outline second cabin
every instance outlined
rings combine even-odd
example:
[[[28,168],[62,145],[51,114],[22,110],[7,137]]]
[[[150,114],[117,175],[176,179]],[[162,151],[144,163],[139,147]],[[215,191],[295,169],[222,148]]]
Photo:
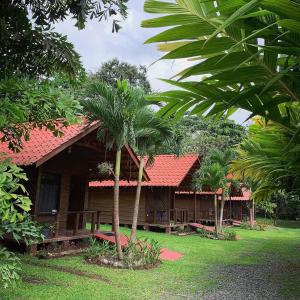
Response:
[[[153,227],[164,228],[168,233],[173,228],[180,226],[185,226],[192,222],[210,223],[214,223],[214,214],[213,193],[209,191],[196,193],[192,191],[192,180],[194,172],[200,167],[200,157],[195,154],[182,156],[178,158],[173,155],[160,155],[156,156],[153,164],[145,169],[150,179],[151,180],[142,182],[142,188],[140,202],[138,224],[146,229]],[[100,219],[101,223],[112,224],[113,198],[113,188],[114,182],[110,180],[90,182],[90,188],[88,205],[88,209],[100,211]],[[249,210],[247,206],[250,196],[249,192],[244,189],[234,191],[226,200],[224,211],[224,222],[231,222],[234,220],[242,220],[247,218],[249,214]],[[133,211],[137,181],[120,181],[120,224],[127,225],[132,225]],[[218,191],[218,195],[221,196],[221,191]]]

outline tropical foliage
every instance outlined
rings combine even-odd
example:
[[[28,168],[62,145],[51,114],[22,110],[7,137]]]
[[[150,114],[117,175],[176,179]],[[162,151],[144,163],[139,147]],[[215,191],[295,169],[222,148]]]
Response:
[[[133,121],[136,111],[136,103],[135,99],[140,99],[140,90],[131,90],[126,81],[119,81],[116,88],[109,86],[104,83],[96,81],[89,82],[86,88],[86,95],[88,98],[83,100],[82,103],[85,113],[91,121],[101,120],[101,125],[98,130],[97,135],[99,140],[105,144],[107,148],[116,150],[116,155],[113,174],[114,176],[114,191],[113,226],[118,254],[119,260],[123,259],[123,255],[121,245],[119,226],[119,183],[121,163],[121,152],[123,147],[128,144],[134,144],[134,132]]]
[[[147,94],[151,92],[151,87],[150,83],[147,78],[147,68],[141,65],[137,66],[130,64],[126,62],[119,61],[118,58],[113,58],[113,59],[102,64],[100,68],[94,73],[90,74],[90,78],[104,82],[115,87],[118,80],[127,80],[131,86],[139,87]]]
[[[160,59],[186,59],[190,61],[191,66],[174,75],[178,80],[164,80],[179,89],[156,94],[148,98],[152,100],[163,101],[167,104],[159,113],[164,116],[174,115],[179,119],[188,109],[191,114],[207,115],[219,117],[223,115],[228,116],[240,108],[245,109],[255,115],[260,115],[277,122],[284,124],[288,124],[290,120],[279,107],[281,103],[290,103],[299,100],[299,53],[300,5],[298,1],[280,0],[251,0],[223,1],[176,0],[169,2],[146,0],[145,5],[145,11],[154,14],[160,14],[158,18],[143,21],[142,26],[150,28],[167,28],[146,41],[146,43],[158,43],[159,51],[167,52]],[[199,80],[193,80],[195,75]]]
[[[138,112],[136,117],[134,121],[135,139],[135,143],[136,144],[132,145],[140,156],[139,171],[137,181],[137,186],[135,202],[134,206],[132,227],[130,240],[133,242],[136,240],[136,234],[138,217],[140,196],[143,176],[145,164],[145,160],[147,159],[146,165],[149,166],[154,162],[155,155],[160,153],[161,149],[164,145],[169,143],[172,137],[172,131],[167,121],[159,117],[152,111],[146,106],[146,102],[143,97],[138,108]]]
[[[36,223],[31,221],[28,217],[27,212],[30,210],[31,202],[27,195],[24,185],[22,184],[27,178],[21,169],[8,161],[7,159],[0,163],[0,221],[0,240],[8,235],[16,241],[23,241],[28,245],[42,239],[40,230]],[[0,246],[0,284],[5,288],[19,279],[20,263],[19,259],[15,254],[8,251],[4,248]]]
[[[211,118],[204,118],[197,116],[185,116],[173,124],[173,137],[171,141],[166,142],[161,151],[164,154],[177,154],[175,155],[191,153],[197,153],[203,157],[209,156],[212,150],[217,149],[222,151],[233,148],[239,144],[246,136],[246,127],[235,123],[234,121],[222,118],[215,123]]]
[[[72,92],[71,86],[62,79],[58,78],[55,80],[42,80],[38,81],[34,79],[22,78],[24,79],[12,78],[8,79],[0,80],[0,99],[1,103],[0,110],[0,130],[2,142],[8,142],[9,148],[18,152],[22,147],[22,138],[28,141],[30,129],[43,126],[52,131],[54,135],[58,136],[62,134],[61,129],[62,122],[55,119],[64,118],[64,126],[77,121],[76,114],[81,108],[78,101],[74,99]]]
[[[219,229],[218,222],[218,205],[217,192],[219,188],[225,188],[226,185],[225,178],[226,175],[221,165],[217,163],[204,163],[198,171],[195,172],[193,179],[193,186],[196,191],[202,191],[206,188],[209,188],[214,194],[214,213],[215,233],[218,238]]]
[[[290,127],[285,127],[273,122],[267,122],[262,118],[257,118],[254,123],[249,128],[249,137],[241,143],[237,150],[238,155],[231,168],[238,178],[249,178],[256,183],[256,188],[253,192],[253,197],[258,201],[267,199],[276,191],[284,190],[299,195],[299,183],[300,175],[298,166],[299,160],[299,146],[300,140],[298,136],[300,116],[299,108],[295,106],[290,109],[291,113],[289,117],[291,121]]]
[[[87,20],[93,18],[100,20],[105,19],[111,16],[119,16],[126,17],[126,0],[114,1],[115,0],[105,1],[100,0],[94,1],[36,1],[32,0],[26,1],[19,0],[15,1],[9,0],[3,0],[0,5],[0,37],[1,41],[0,50],[0,78],[17,74],[28,75],[35,77],[43,75],[49,76],[57,72],[66,73],[73,78],[80,78],[84,74],[84,70],[81,64],[79,55],[74,49],[73,44],[67,41],[67,37],[53,31],[52,26],[57,22],[70,17],[75,20],[75,26],[79,29],[83,29]],[[120,26],[115,18],[113,21],[113,30],[118,30]]]

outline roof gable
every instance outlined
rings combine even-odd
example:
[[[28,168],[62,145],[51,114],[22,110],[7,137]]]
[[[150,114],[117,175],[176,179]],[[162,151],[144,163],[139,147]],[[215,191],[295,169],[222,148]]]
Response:
[[[154,164],[146,168],[147,173],[150,179],[148,182],[143,182],[143,186],[156,187],[168,186],[169,187],[178,187],[189,172],[195,163],[199,158],[199,156],[194,154],[179,157],[179,158],[173,155],[159,155],[155,156]],[[103,181],[99,182],[91,182],[89,187],[109,187],[113,186],[113,181]],[[119,185],[125,187],[134,186],[138,185],[136,181],[121,181]]]
[[[40,165],[51,158],[91,132],[99,127],[99,122],[88,123],[87,121],[83,121],[83,122],[65,127],[61,126],[60,130],[64,133],[62,137],[55,137],[51,131],[45,128],[35,128],[30,131],[30,137],[29,141],[23,141],[23,149],[19,152],[14,152],[8,148],[8,143],[0,143],[0,152],[5,153],[12,161],[14,163],[21,166],[26,166],[35,164],[36,166]]]

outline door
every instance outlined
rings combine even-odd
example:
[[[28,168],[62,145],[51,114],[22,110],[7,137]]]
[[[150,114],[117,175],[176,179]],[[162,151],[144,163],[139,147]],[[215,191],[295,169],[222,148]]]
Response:
[[[84,209],[85,196],[86,182],[86,178],[81,176],[71,176],[70,180],[69,201],[68,211],[71,212],[83,211]],[[67,228],[70,229],[74,229],[75,224],[76,220],[76,215],[75,213],[73,214],[68,214]],[[83,216],[81,215],[80,214],[79,225],[78,229],[82,229],[83,227]]]

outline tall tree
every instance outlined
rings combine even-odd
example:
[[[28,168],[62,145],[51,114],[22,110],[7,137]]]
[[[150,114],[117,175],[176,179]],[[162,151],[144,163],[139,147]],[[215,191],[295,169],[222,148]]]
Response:
[[[217,238],[219,233],[218,220],[218,204],[217,193],[218,189],[225,187],[226,183],[225,178],[226,174],[224,173],[224,169],[217,163],[212,163],[207,160],[200,168],[199,170],[195,172],[193,180],[193,185],[195,190],[201,191],[205,188],[210,188],[214,194],[214,202],[215,232]]]
[[[68,17],[75,19],[75,26],[79,29],[83,29],[88,19],[93,18],[101,20],[113,16],[120,15],[126,18],[126,4],[127,0],[114,1],[114,0],[105,1],[101,0],[93,1],[77,1],[73,0],[63,1],[53,1],[49,0],[41,1],[30,0],[26,1],[20,0],[2,0],[0,6],[0,63],[1,67],[0,72],[0,78],[11,75],[29,75],[35,77],[49,75],[58,72],[67,73],[73,78],[80,77],[84,73],[79,56],[74,49],[73,45],[67,41],[67,37],[53,31],[52,27],[56,22],[64,20]],[[119,29],[119,25],[114,18],[113,23],[113,30]]]
[[[119,61],[118,58],[115,58],[102,64],[99,70],[89,76],[93,79],[97,79],[115,87],[119,79],[126,80],[130,83],[131,86],[139,87],[147,94],[151,92],[151,88],[150,83],[147,78],[147,71],[146,67],[141,65],[137,66],[124,62]]]
[[[245,109],[255,115],[261,115],[273,121],[286,124],[286,120],[283,116],[279,107],[281,103],[298,102],[300,97],[300,88],[298,83],[299,69],[299,38],[299,1],[279,1],[275,0],[265,1],[256,0],[246,1],[209,0],[205,1],[185,0],[161,1],[147,0],[144,7],[146,12],[160,15],[156,18],[144,21],[141,26],[151,28],[167,28],[146,41],[146,43],[157,43],[160,50],[166,52],[161,59],[188,59],[195,63],[191,66],[184,69],[174,76],[177,80],[164,80],[179,89],[160,93],[149,97],[152,100],[164,101],[166,105],[161,112],[166,115],[172,113],[179,117],[187,110],[191,114],[214,116],[229,116],[238,109]],[[191,80],[192,76],[201,76],[201,80]]]
[[[234,157],[234,152],[230,149],[226,149],[225,151],[221,151],[216,149],[211,152],[209,159],[212,163],[216,163],[217,164],[223,169],[224,177],[222,184],[220,187],[222,189],[221,200],[220,210],[219,223],[221,229],[223,226],[223,217],[224,213],[225,197],[228,196],[231,192],[231,188],[236,185],[236,184],[228,173],[230,168],[230,164]]]
[[[135,201],[134,206],[132,227],[130,239],[133,243],[136,239],[136,234],[138,217],[140,197],[141,190],[142,184],[142,178],[145,165],[145,160],[147,155],[147,160],[146,164],[150,165],[154,162],[155,154],[159,153],[162,146],[165,141],[170,141],[172,134],[171,128],[166,121],[156,116],[149,108],[145,106],[145,100],[137,115],[135,122],[135,150],[139,153],[140,157],[139,171],[137,181],[137,185]]]
[[[107,85],[107,84],[97,81],[91,81],[86,88],[86,96],[89,97],[81,102],[83,106],[86,114],[91,121],[96,120],[101,120],[101,125],[98,130],[98,136],[99,140],[105,143],[106,147],[115,149],[116,153],[114,173],[114,207],[113,211],[114,217],[114,225],[115,237],[118,254],[118,258],[121,260],[123,256],[120,239],[119,220],[119,182],[121,162],[121,152],[123,147],[127,144],[134,145],[135,141],[134,122],[140,106],[139,100],[143,99],[141,90],[136,88],[130,87],[126,81],[118,81],[116,88]]]
[[[166,143],[162,149],[162,153],[171,154],[177,154],[178,146],[180,143],[180,154],[189,153],[196,153],[204,157],[209,156],[211,151],[215,149],[222,151],[233,148],[241,142],[246,137],[246,127],[235,123],[234,121],[221,118],[219,121],[215,122],[210,118],[204,118],[196,116],[185,116],[173,124],[173,141],[170,143]]]

